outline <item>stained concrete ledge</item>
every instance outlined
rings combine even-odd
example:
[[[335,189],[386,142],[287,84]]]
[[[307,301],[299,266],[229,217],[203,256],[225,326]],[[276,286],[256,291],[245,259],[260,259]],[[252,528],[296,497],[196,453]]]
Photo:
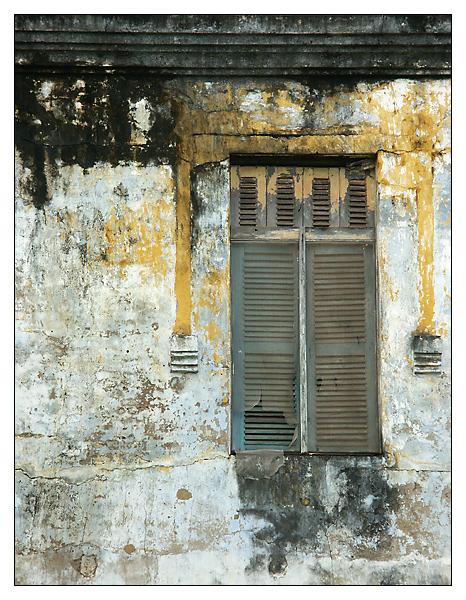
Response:
[[[451,15],[65,15],[15,15],[15,64],[20,67],[76,67],[147,68],[163,75],[258,76],[356,75],[415,76],[448,76],[451,72]]]

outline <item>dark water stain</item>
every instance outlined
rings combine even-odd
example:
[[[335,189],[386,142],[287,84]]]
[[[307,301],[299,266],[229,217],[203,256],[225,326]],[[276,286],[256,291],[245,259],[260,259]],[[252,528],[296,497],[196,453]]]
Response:
[[[164,80],[140,76],[132,78],[129,74],[99,76],[87,73],[78,75],[47,74],[41,78],[26,74],[17,74],[15,78],[15,145],[21,156],[23,163],[30,173],[26,181],[21,182],[24,192],[36,208],[43,208],[52,200],[48,180],[58,175],[58,165],[80,165],[85,171],[101,161],[113,165],[136,162],[142,165],[155,164],[174,164],[176,157],[176,146],[174,102],[164,89]],[[131,143],[132,121],[130,106],[145,97],[152,108],[150,129],[146,134],[147,144],[137,145]],[[41,85],[45,80],[53,83],[48,99],[53,110],[41,103]],[[77,80],[81,80],[85,83],[77,85]]]
[[[284,464],[272,477],[253,479],[237,475],[242,514],[257,518],[257,528],[252,531],[259,555],[267,548],[271,556],[275,554],[285,556],[287,552],[304,551],[328,554],[327,535],[330,525],[346,530],[355,537],[360,536],[362,540],[353,551],[359,557],[382,559],[382,554],[389,551],[391,543],[388,531],[391,513],[397,510],[398,504],[397,492],[388,485],[383,470],[375,457],[372,462],[359,464],[357,458],[288,455]],[[334,498],[334,485],[339,494],[336,503]],[[249,568],[254,570],[256,562],[253,557]],[[257,563],[257,569],[264,569],[263,562]],[[329,481],[329,473],[338,480]]]

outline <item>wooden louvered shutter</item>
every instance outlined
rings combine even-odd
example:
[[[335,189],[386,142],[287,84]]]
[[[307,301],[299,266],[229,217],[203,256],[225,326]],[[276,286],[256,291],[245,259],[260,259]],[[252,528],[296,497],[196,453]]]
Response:
[[[297,427],[297,403],[299,366],[298,362],[298,279],[297,244],[244,243],[232,245],[232,344],[234,371],[232,381],[234,430],[233,443],[235,450],[267,448],[284,449],[296,449],[298,444]]]
[[[308,167],[304,169],[304,223],[306,227],[314,228],[322,231],[339,226],[339,202],[340,176],[338,168],[314,168]]]
[[[308,280],[307,293],[308,299],[309,395],[309,427],[310,451],[325,452],[379,452],[379,445],[375,375],[375,280],[373,246],[357,244],[310,244],[307,250]]]
[[[266,167],[238,167],[233,168],[231,172],[231,230],[233,234],[241,231],[254,232],[265,228],[266,224]]]
[[[302,196],[302,168],[268,167],[267,190],[267,228],[272,229],[285,230],[299,227],[301,223],[301,218],[300,207]]]
[[[347,168],[340,168],[340,193],[341,197],[340,216],[340,226],[347,227],[351,229],[357,228],[361,229],[374,228],[375,183],[373,171],[351,170]]]

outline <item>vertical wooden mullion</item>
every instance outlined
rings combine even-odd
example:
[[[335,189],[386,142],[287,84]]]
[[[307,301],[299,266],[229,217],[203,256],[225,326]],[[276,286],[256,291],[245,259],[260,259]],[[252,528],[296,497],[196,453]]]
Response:
[[[306,293],[307,315],[306,323],[307,377],[308,381],[306,401],[307,409],[307,452],[315,452],[317,448],[315,426],[316,412],[314,388],[315,390],[315,370],[316,352],[314,340],[315,338],[314,315],[313,283],[314,275],[314,254],[315,246],[312,244],[307,244],[306,253],[307,278],[306,285]]]
[[[380,440],[377,396],[377,379],[376,375],[377,371],[376,362],[376,312],[375,291],[376,287],[375,278],[375,250],[373,245],[366,245],[364,251],[366,282],[366,345],[365,349],[367,378],[367,410],[368,432],[368,450],[374,452],[380,451]]]
[[[348,170],[342,167],[343,168],[339,168],[339,224],[339,228],[349,228],[349,200],[347,199],[348,193],[349,178],[348,177]]]
[[[306,253],[305,228],[301,220],[299,240],[299,268],[298,272],[299,280],[299,364],[300,392],[299,396],[300,402],[299,408],[300,422],[300,444],[301,452],[308,452],[308,388],[307,365],[307,337],[306,333],[307,319],[307,315],[306,306],[307,302],[306,287]]]

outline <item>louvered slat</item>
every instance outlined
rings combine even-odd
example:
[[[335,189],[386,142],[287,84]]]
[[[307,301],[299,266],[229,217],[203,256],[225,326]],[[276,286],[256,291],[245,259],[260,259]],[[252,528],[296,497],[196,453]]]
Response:
[[[365,272],[364,257],[361,251],[349,253],[316,254],[314,261],[314,302],[315,324],[315,342],[326,342],[333,338],[339,342],[364,342],[366,337],[365,291]]]
[[[257,225],[258,201],[258,191],[257,178],[252,176],[241,176],[239,182],[239,226],[254,227]]]
[[[276,220],[277,227],[294,227],[294,221],[295,192],[293,176],[290,174],[282,174],[277,177],[276,184],[277,193]]]
[[[312,223],[313,227],[330,227],[330,182],[329,178],[314,178],[312,181]]]
[[[367,194],[366,179],[349,179],[349,223],[350,227],[367,227]]]

